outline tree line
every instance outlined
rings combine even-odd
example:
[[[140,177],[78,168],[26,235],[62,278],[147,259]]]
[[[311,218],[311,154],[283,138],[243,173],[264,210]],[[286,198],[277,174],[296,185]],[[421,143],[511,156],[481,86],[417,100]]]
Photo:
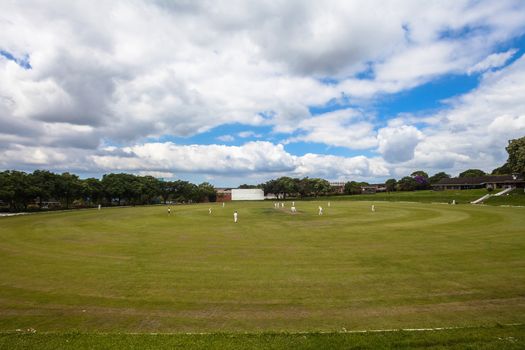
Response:
[[[206,182],[197,185],[182,180],[164,181],[151,176],[140,176],[123,173],[118,174],[112,173],[104,175],[101,180],[94,178],[80,179],[77,175],[66,172],[59,174],[44,170],[37,170],[32,173],[12,170],[0,172],[0,207],[13,211],[27,210],[31,208],[40,209],[58,204],[62,207],[90,207],[100,205],[137,205],[173,202],[214,202],[217,195],[214,186]],[[284,197],[315,197],[339,193],[327,180],[319,178],[295,178],[285,176],[257,185],[242,184],[239,188],[261,188],[266,193],[280,194]],[[430,176],[422,170],[418,170],[398,180],[392,178],[385,182],[386,191],[410,191],[430,189],[433,184],[451,176],[443,171]],[[506,148],[509,156],[506,164],[493,170],[491,175],[518,174],[525,175],[525,136],[519,139],[511,140]],[[363,187],[371,185],[366,182],[347,181],[344,186],[344,194],[363,194]],[[477,169],[469,169],[459,174],[459,177],[475,177],[487,175],[484,171]]]
[[[307,177],[301,178],[293,178],[284,176],[277,179],[273,179],[257,186],[258,187],[263,189],[265,194],[271,193],[276,194],[280,194],[285,198],[288,196],[297,196],[302,197],[326,195],[333,192],[331,185],[327,180],[319,178],[311,178]]]
[[[163,181],[151,176],[140,176],[124,173],[104,175],[101,180],[94,178],[80,179],[77,175],[66,172],[59,174],[44,170],[36,170],[31,173],[13,170],[0,172],[0,200],[4,208],[13,211],[19,211],[31,209],[51,209],[55,207],[62,207],[67,209],[73,207],[91,207],[99,205],[135,205],[154,204],[172,202],[196,202],[215,201],[216,195],[215,187],[206,182],[196,185],[189,182],[180,180],[172,181]]]

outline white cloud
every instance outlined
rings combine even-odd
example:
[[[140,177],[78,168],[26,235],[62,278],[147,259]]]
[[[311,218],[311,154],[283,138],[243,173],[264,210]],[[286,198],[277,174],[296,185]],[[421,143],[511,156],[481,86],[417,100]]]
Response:
[[[408,126],[404,125],[404,126],[387,127],[380,129],[378,133],[379,151],[385,160],[392,163],[404,162],[410,160],[414,157],[414,152],[416,147],[424,135],[416,128],[412,126]]]
[[[140,176],[152,176],[156,178],[162,178],[167,179],[176,177],[175,176],[175,174],[170,172],[152,171],[140,171],[136,173],[136,174]]]
[[[215,172],[212,159],[201,155],[202,150],[216,155],[221,172],[272,172],[323,173],[321,163],[333,174],[375,176],[406,166],[444,166],[454,169],[479,162],[487,168],[503,160],[506,139],[523,135],[524,71],[522,59],[493,73],[489,69],[503,66],[516,52],[494,53],[499,47],[525,30],[525,2],[516,0],[423,2],[417,1],[371,1],[364,3],[331,0],[323,2],[287,1],[257,2],[160,2],[116,0],[90,3],[61,1],[46,2],[0,2],[0,48],[18,57],[28,56],[32,69],[27,69],[0,55],[0,165],[5,168],[34,165],[93,171],[119,169],[134,171],[174,171]],[[290,141],[316,142],[353,149],[375,149],[385,158],[332,158],[316,155],[296,157],[272,144],[255,144],[266,152],[276,152],[276,159],[257,153],[249,144],[236,148],[142,144],[146,138],[162,136],[191,136],[228,123],[270,127]],[[462,74],[485,71],[481,86],[476,92],[451,100],[449,110],[415,121],[399,120],[397,125],[378,120],[366,108],[383,95],[401,92],[448,73]],[[335,102],[355,106],[352,110],[312,116],[309,108]],[[235,135],[241,138],[260,137],[248,131]],[[183,157],[183,152],[194,152],[197,161]],[[159,162],[152,150],[165,155]],[[226,143],[234,135],[221,135]],[[351,170],[333,164],[340,162]],[[366,71],[366,78],[356,74]],[[333,84],[322,83],[325,77]],[[197,160],[209,163],[201,166]]]
[[[301,121],[296,128],[306,133],[305,134],[287,139],[287,142],[296,142],[300,141],[313,142],[356,149],[366,149],[371,148],[377,145],[377,141],[374,129],[374,125],[370,122],[363,120],[364,116],[358,111],[350,109],[345,109],[327,113]]]
[[[285,174],[292,174],[296,176],[320,176],[330,179],[335,179],[352,177],[366,178],[388,175],[388,170],[381,159],[368,159],[362,156],[354,157],[343,157],[326,155],[308,154],[301,156],[295,156],[285,151],[283,145],[260,141],[255,141],[239,146],[209,145],[196,145],[184,146],[171,143],[152,143],[123,148],[114,154],[115,150],[104,155],[98,155],[90,157],[91,161],[99,168],[108,171],[135,171],[139,169],[145,169],[149,172],[202,173],[226,176],[253,175],[261,177],[273,177]]]
[[[408,136],[404,142],[408,142],[410,146],[404,157],[396,157],[395,153],[391,160],[387,154],[391,141],[399,139],[390,135],[383,135],[386,141],[380,141],[380,150],[386,160],[393,162],[399,161],[403,164],[395,164],[390,167],[393,173],[406,173],[406,169],[415,169],[422,168],[432,171],[446,170],[454,174],[469,168],[480,168],[489,172],[493,169],[502,165],[508,159],[505,149],[508,140],[525,136],[525,56],[522,56],[510,65],[496,72],[486,72],[479,87],[473,91],[448,101],[449,108],[427,117],[399,119],[391,123],[413,135]],[[419,124],[423,126],[418,131],[415,127]],[[421,133],[422,137],[418,138],[417,133]]]
[[[518,49],[512,49],[505,52],[499,53],[495,53],[488,56],[480,62],[476,64],[471,68],[467,70],[468,74],[485,71],[489,69],[498,68],[502,66],[511,58],[517,53]]]
[[[220,141],[226,142],[230,142],[235,140],[235,138],[231,135],[220,135],[222,136],[218,136],[216,139]]]
[[[466,71],[488,54],[494,46],[523,30],[525,21],[524,3],[518,1],[478,2],[463,1],[428,3],[400,1],[372,1],[362,4],[334,0],[326,2],[283,1],[254,3],[224,2],[183,5],[172,3],[111,1],[92,4],[64,2],[34,3],[2,2],[0,13],[12,14],[8,19],[0,20],[0,40],[3,49],[21,57],[27,54],[33,69],[25,70],[14,62],[1,58],[0,63],[0,103],[7,112],[0,115],[2,119],[16,118],[26,123],[61,123],[93,126],[97,129],[93,137],[128,142],[165,134],[189,136],[229,122],[256,125],[272,125],[277,132],[294,132],[298,124],[311,117],[308,106],[323,104],[346,93],[352,98],[372,97],[376,94],[398,92],[429,80],[436,75]],[[372,70],[373,79],[358,79],[352,76],[368,67]],[[341,83],[328,86],[318,81],[325,77],[340,79]],[[461,36],[454,35],[466,28],[486,28]],[[263,112],[271,112],[272,118],[260,117]]]
[[[253,131],[242,131],[244,132],[239,132],[237,135],[242,138],[248,138],[250,137],[259,138],[263,136],[260,134],[258,134]]]

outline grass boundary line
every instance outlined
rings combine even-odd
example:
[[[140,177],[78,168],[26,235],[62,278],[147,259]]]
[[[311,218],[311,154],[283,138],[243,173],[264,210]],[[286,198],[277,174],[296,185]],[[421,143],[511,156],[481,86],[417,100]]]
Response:
[[[320,334],[355,334],[378,333],[407,332],[420,332],[456,330],[469,329],[488,329],[500,327],[514,327],[525,326],[525,323],[518,323],[502,324],[498,323],[491,326],[459,326],[443,327],[421,328],[408,328],[386,329],[354,330],[348,330],[344,329],[339,331],[308,331],[288,332],[284,331],[252,332],[83,332],[74,330],[62,332],[58,331],[49,331],[39,332],[33,329],[23,330],[0,331],[0,335],[27,334],[60,335],[72,334],[113,335],[200,335],[260,335],[264,334],[269,335],[297,335]]]

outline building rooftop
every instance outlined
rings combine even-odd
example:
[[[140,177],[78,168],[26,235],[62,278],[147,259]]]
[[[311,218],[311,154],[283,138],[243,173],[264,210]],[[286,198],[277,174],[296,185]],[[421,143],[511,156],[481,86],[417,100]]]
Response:
[[[442,179],[437,183],[432,186],[447,185],[481,185],[489,183],[508,183],[525,182],[522,176],[508,175],[489,175],[487,176],[473,177],[451,178],[446,179]]]

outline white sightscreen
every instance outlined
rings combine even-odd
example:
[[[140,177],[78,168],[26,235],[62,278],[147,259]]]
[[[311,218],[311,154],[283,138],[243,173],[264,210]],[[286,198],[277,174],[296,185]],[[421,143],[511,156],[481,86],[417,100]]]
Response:
[[[232,200],[264,200],[264,193],[262,189],[233,189],[231,190]]]

